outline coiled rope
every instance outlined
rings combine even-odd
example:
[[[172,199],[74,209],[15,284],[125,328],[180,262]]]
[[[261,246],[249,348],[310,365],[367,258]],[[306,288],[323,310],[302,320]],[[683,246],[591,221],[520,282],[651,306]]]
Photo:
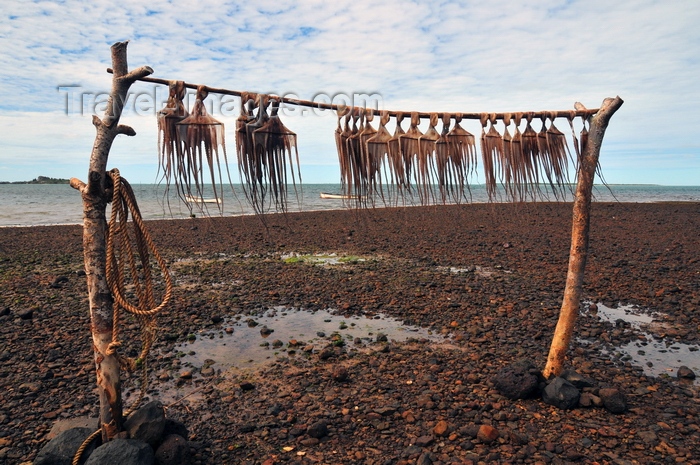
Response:
[[[132,373],[140,364],[142,368],[141,386],[138,398],[131,408],[122,415],[127,418],[140,404],[147,389],[148,381],[147,358],[156,336],[156,327],[155,316],[167,306],[171,298],[173,288],[172,281],[165,262],[157,250],[143,223],[133,190],[129,183],[120,176],[119,170],[115,168],[106,173],[112,182],[112,209],[106,236],[106,279],[114,300],[112,340],[107,349],[107,354],[116,356],[122,369]],[[122,309],[135,316],[141,328],[142,336],[142,347],[139,357],[135,360],[117,353],[117,349],[122,345],[119,339],[119,320]],[[154,292],[149,250],[157,262],[165,282],[165,292],[160,303],[156,305]],[[86,439],[76,452],[72,464],[77,465],[85,449],[101,433],[100,428]],[[130,283],[136,298],[136,303],[131,303],[127,295],[127,279]],[[128,221],[130,212],[133,226],[133,237],[129,234]]]

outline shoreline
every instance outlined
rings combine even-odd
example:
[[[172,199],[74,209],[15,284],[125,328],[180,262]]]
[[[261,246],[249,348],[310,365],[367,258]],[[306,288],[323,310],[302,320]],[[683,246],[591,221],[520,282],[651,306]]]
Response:
[[[354,207],[346,207],[327,209],[298,210],[285,212],[273,212],[265,213],[262,217],[268,217],[278,215],[289,215],[310,213],[311,214],[322,212],[354,212],[366,210],[371,211],[381,210],[421,208],[452,207],[462,208],[472,205],[514,205],[518,206],[542,204],[554,204],[573,205],[573,201],[561,201],[511,202],[502,201],[504,202],[467,202],[459,204],[408,205],[398,206],[381,206],[364,208],[358,209]],[[649,204],[670,205],[681,204],[679,205],[700,203],[700,200],[655,200],[635,202],[622,201],[618,202],[614,201],[600,201],[592,200],[591,205],[602,204],[613,204],[628,205]],[[154,218],[144,219],[145,223],[164,221],[187,221],[198,219],[232,218],[258,216],[255,212],[220,216],[219,215],[205,216],[198,216],[195,218]],[[0,225],[0,229],[64,226],[82,226],[82,222],[68,223],[24,224]]]
[[[531,204],[477,204],[366,210],[334,210],[269,215],[264,218],[246,217],[147,221],[148,229],[175,276],[176,288],[173,306],[158,317],[159,337],[151,356],[151,398],[171,383],[199,390],[203,403],[183,401],[169,407],[166,414],[187,424],[196,463],[309,463],[413,463],[424,455],[435,464],[494,463],[589,463],[615,459],[641,463],[698,463],[700,401],[697,387],[684,385],[673,377],[650,377],[626,361],[601,352],[637,340],[634,328],[609,323],[587,314],[578,318],[576,335],[587,334],[591,343],[572,342],[567,364],[600,386],[614,385],[625,393],[630,409],[619,416],[594,407],[560,411],[535,399],[509,401],[494,391],[492,377],[500,368],[525,357],[542,369],[563,294],[570,241],[571,203],[539,203]],[[76,225],[0,228],[0,334],[6,345],[0,352],[0,455],[14,463],[33,459],[56,419],[95,415],[97,407],[82,263],[82,227]],[[593,203],[589,252],[583,299],[615,306],[623,302],[668,315],[661,327],[667,340],[700,346],[700,284],[696,276],[700,257],[700,203]],[[371,345],[367,354],[352,350],[352,343],[323,359],[323,346],[315,342],[310,354],[284,357],[250,373],[222,371],[207,379],[201,366],[183,367],[178,354],[190,335],[203,330],[215,335],[225,330],[218,319],[242,313],[252,318],[275,306],[313,310],[332,308],[345,318],[382,314],[453,338],[445,347],[418,341]],[[282,255],[328,253],[361,257],[366,260],[338,267],[284,262]],[[123,326],[124,351],[138,349],[138,330],[128,317]],[[488,443],[472,436],[472,428],[487,424],[499,431],[499,439]],[[321,419],[328,424],[328,435],[315,442],[305,431]],[[347,368],[348,379],[339,383],[331,374],[338,365]],[[451,267],[467,270],[488,269],[491,273],[449,273]],[[434,427],[445,421],[449,432],[444,437]],[[187,368],[195,372],[191,379],[180,378]],[[244,381],[255,386],[251,391],[240,388]],[[29,318],[19,316],[24,310],[33,310]],[[279,452],[285,447],[295,447],[292,453]]]

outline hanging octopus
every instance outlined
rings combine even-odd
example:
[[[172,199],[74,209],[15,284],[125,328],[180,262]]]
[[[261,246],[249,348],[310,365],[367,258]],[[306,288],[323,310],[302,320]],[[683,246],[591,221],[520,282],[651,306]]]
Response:
[[[391,185],[395,183],[394,174],[394,169],[389,156],[390,151],[389,146],[389,141],[393,138],[386,128],[390,116],[388,111],[382,111],[380,115],[380,121],[379,126],[372,136],[366,139],[365,144],[365,152],[379,172],[383,166],[388,166],[389,176],[388,184]],[[380,194],[385,202],[383,187],[381,184],[381,177],[379,174],[380,188]]]
[[[499,176],[504,187],[506,194],[509,198],[514,198],[513,185],[515,173],[513,155],[513,138],[508,129],[511,122],[511,113],[504,114],[503,120],[505,127],[502,139],[503,152],[500,167]]]
[[[337,149],[339,158],[341,178],[341,186],[344,194],[348,196],[352,195],[353,177],[352,164],[348,150],[348,140],[352,133],[349,123],[351,116],[351,108],[342,105],[338,110],[338,125],[335,133]],[[344,120],[341,127],[341,119],[345,119]]]
[[[567,145],[565,135],[554,125],[555,113],[549,113],[550,124],[546,132],[547,140],[552,167],[555,178],[557,189],[554,194],[559,198],[563,199],[566,190],[569,185],[568,166],[568,158],[571,156]]]
[[[369,151],[367,145],[368,140],[377,135],[377,130],[372,127],[371,123],[374,118],[373,110],[363,110],[365,122],[364,129],[359,133],[360,143],[360,148],[362,156],[362,166],[365,172],[364,178],[366,183],[367,195],[367,199],[374,204],[374,196],[378,193],[383,199],[381,172],[381,166],[382,158],[373,156]]]
[[[350,182],[347,186],[350,188],[349,195],[356,197],[359,201],[363,201],[367,194],[366,189],[366,181],[365,179],[366,171],[363,166],[360,134],[364,128],[364,115],[359,107],[354,107],[351,112],[352,124],[352,128],[346,140],[346,154],[349,167]]]
[[[453,177],[453,168],[451,165],[449,144],[449,140],[448,136],[451,122],[451,115],[448,113],[443,113],[442,119],[443,127],[438,139],[435,142],[435,163],[438,186],[442,203],[446,203],[448,195],[452,196],[455,202],[459,203],[459,197],[454,197],[454,190],[455,180]]]
[[[299,158],[297,146],[297,134],[285,127],[278,115],[280,100],[274,99],[271,105],[271,112],[269,118],[261,118],[262,125],[253,131],[253,140],[256,151],[260,150],[262,160],[265,168],[264,179],[269,186],[276,208],[285,212],[287,208],[287,190],[289,175],[291,175],[292,184],[296,193],[297,176],[301,183],[301,175],[299,169]],[[296,164],[297,169],[296,174],[294,168]],[[249,130],[252,125],[248,125]]]
[[[427,204],[431,202],[432,198],[432,177],[431,173],[434,169],[433,165],[435,158],[435,145],[440,136],[435,127],[438,123],[438,113],[431,113],[429,120],[429,127],[427,131],[419,137],[419,152],[416,158],[417,162],[416,177],[419,190],[419,195],[422,204]]]
[[[457,177],[460,181],[460,185],[469,188],[467,180],[476,171],[477,161],[477,153],[475,136],[461,126],[460,123],[463,117],[461,113],[454,113],[455,124],[448,134],[448,142],[449,154],[452,164],[455,168]],[[463,188],[461,194],[465,194]]]
[[[172,81],[169,85],[169,96],[165,106],[157,115],[158,129],[159,163],[158,169],[163,171],[162,179],[166,184],[164,197],[169,206],[169,189],[171,182],[175,182],[176,193],[184,202],[186,193],[185,186],[181,185],[182,171],[185,167],[184,151],[177,127],[177,124],[187,117],[188,113],[184,105],[183,100],[186,94],[186,89],[184,81]]]
[[[495,123],[496,119],[495,115],[482,114],[480,119],[482,126],[481,144],[482,150],[482,159],[484,164],[485,182],[487,193],[490,200],[496,199],[496,167],[502,158],[503,150],[503,141],[502,137],[495,128]],[[489,132],[484,132],[488,121],[489,127]]]
[[[177,124],[180,139],[182,140],[186,156],[184,172],[181,172],[181,179],[184,183],[187,194],[183,200],[187,203],[195,203],[202,209],[204,202],[204,166],[206,162],[212,187],[215,202],[221,213],[223,213],[223,197],[221,169],[221,161],[219,155],[219,146],[221,147],[224,163],[228,174],[228,161],[226,156],[224,132],[224,125],[208,114],[203,102],[209,93],[204,86],[200,86],[197,90],[195,103],[189,116]],[[196,197],[192,195],[192,187],[194,183]]]
[[[531,112],[525,115],[526,121],[526,126],[525,130],[522,134],[521,143],[523,158],[523,166],[526,180],[525,185],[533,191],[529,194],[534,197],[541,192],[539,185],[540,180],[539,171],[539,147],[537,134],[531,126],[531,122],[533,118],[533,113]]]
[[[524,157],[522,135],[519,128],[522,120],[523,114],[519,112],[513,115],[513,119],[515,128],[510,144],[511,148],[511,158],[512,184],[511,195],[514,200],[524,201],[527,195],[528,176],[527,171],[526,162]]]
[[[404,116],[400,111],[395,117],[395,130],[393,135],[389,142],[388,141],[390,165],[396,181],[396,200],[398,203],[398,196],[404,197],[403,191],[407,186],[407,179],[401,147],[400,140],[405,133],[405,132],[401,126]]]
[[[411,175],[415,165],[417,164],[415,160],[420,152],[420,146],[419,141],[422,133],[418,127],[420,123],[419,112],[411,112],[411,123],[409,129],[402,135],[399,138],[400,147],[403,160],[406,182],[405,188],[411,193]]]

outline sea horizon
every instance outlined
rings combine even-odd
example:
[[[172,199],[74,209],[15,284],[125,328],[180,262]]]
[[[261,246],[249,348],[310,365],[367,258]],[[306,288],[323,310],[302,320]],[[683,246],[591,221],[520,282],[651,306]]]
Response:
[[[79,193],[66,184],[13,184],[0,184],[0,227],[15,227],[83,224],[82,202]],[[593,194],[595,202],[649,203],[654,202],[700,202],[700,186],[669,186],[653,184],[595,184]],[[165,184],[132,184],[144,220],[183,219],[191,217],[191,212],[177,196],[172,185],[167,198]],[[286,211],[290,213],[323,210],[340,210],[355,207],[355,201],[338,199],[320,199],[320,192],[342,193],[341,183],[329,183],[323,184],[303,183],[297,185],[297,193],[290,185],[288,189],[288,206]],[[223,212],[219,212],[215,204],[203,204],[204,208],[209,210],[209,216],[242,216],[256,214],[246,201],[242,185],[233,183],[233,193],[230,186],[224,184],[223,201]],[[490,200],[483,184],[470,185],[468,192],[460,202],[449,199],[444,203],[501,203],[509,201],[502,188],[494,201]],[[401,196],[385,188],[384,198],[376,196],[373,208],[420,206],[417,196]],[[572,201],[573,197],[569,193],[565,199],[558,199],[551,194],[535,199],[527,199],[525,202]],[[207,185],[203,194],[204,198],[212,197],[211,185]],[[431,205],[441,204],[439,193],[435,188],[435,200]],[[196,216],[202,216],[207,214],[195,208],[192,213]],[[276,213],[273,209],[265,213]]]

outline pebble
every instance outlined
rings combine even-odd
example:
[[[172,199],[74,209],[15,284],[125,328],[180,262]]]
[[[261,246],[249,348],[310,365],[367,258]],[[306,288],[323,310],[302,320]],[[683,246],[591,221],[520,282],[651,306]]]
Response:
[[[612,342],[641,341],[633,328],[603,324],[584,312],[577,322],[594,339],[590,345],[573,342],[569,364],[596,385],[608,383],[629,394],[629,409],[620,416],[594,406],[560,412],[537,399],[505,400],[490,382],[500,368],[525,356],[543,362],[558,314],[571,232],[560,225],[571,213],[570,205],[537,202],[517,211],[501,205],[389,209],[376,209],[375,218],[355,222],[352,248],[368,253],[374,246],[382,258],[347,267],[284,267],[273,258],[278,249],[342,250],[347,233],[347,212],[289,215],[285,221],[270,217],[269,232],[253,222],[223,218],[202,222],[153,222],[154,237],[171,261],[195,257],[174,275],[194,280],[198,291],[177,297],[173,308],[157,317],[161,333],[175,335],[175,340],[157,340],[149,363],[154,373],[172,372],[177,380],[183,368],[176,365],[177,342],[209,325],[212,317],[248,312],[239,325],[270,305],[324,309],[351,302],[343,318],[384,313],[439,333],[445,328],[463,335],[444,345],[418,339],[395,344],[385,353],[371,342],[368,350],[350,343],[319,356],[325,342],[317,342],[319,357],[272,355],[269,365],[250,374],[256,388],[241,395],[239,374],[226,374],[209,389],[198,374],[178,388],[179,395],[200,387],[196,394],[169,408],[167,415],[185,419],[192,431],[193,463],[321,463],[416,464],[418,460],[445,465],[472,463],[562,463],[592,459],[614,463],[692,463],[699,446],[697,387],[669,378],[649,378],[633,366],[601,354],[605,337]],[[54,420],[44,418],[68,404],[55,419],[97,412],[92,351],[83,331],[86,320],[84,284],[71,271],[80,268],[82,252],[80,228],[60,226],[15,234],[12,228],[2,229],[0,247],[10,241],[27,260],[5,259],[0,284],[0,308],[11,308],[0,320],[0,359],[0,436],[13,442],[0,448],[7,463],[31,462]],[[681,342],[697,342],[696,325],[698,319],[695,264],[700,260],[693,234],[677,234],[692,226],[698,207],[594,203],[590,243],[596,250],[586,274],[588,299],[609,304],[629,300],[668,314],[691,331],[675,333]],[[322,419],[328,422],[328,432],[317,445],[303,446],[309,426]],[[343,365],[353,374],[351,383],[335,383],[329,376],[335,366]],[[60,304],[46,284],[60,274],[72,277],[60,289]],[[476,436],[486,423],[500,434],[490,445]],[[493,273],[448,273],[443,266],[472,267],[476,265]],[[125,325],[125,340],[138,350],[138,328]],[[18,310],[35,307],[34,320],[19,320]],[[167,395],[167,381],[152,381],[151,390]],[[56,260],[55,249],[71,257],[65,267]],[[445,420],[449,433],[440,437],[434,428]],[[307,345],[317,330],[311,327],[300,340]],[[220,253],[230,254],[233,259],[199,260]],[[600,389],[582,388],[593,403]],[[60,230],[47,241],[36,231]],[[37,391],[18,387],[26,383],[40,383]],[[242,425],[252,425],[250,433],[238,434]],[[546,442],[556,445],[551,453],[543,447]],[[408,450],[421,437],[423,446]],[[666,290],[660,299],[653,295],[658,289]],[[630,264],[611,266],[624,258]],[[223,282],[223,290],[208,285]],[[672,295],[677,303],[663,300]]]
[[[599,390],[599,395],[602,400],[604,407],[610,412],[618,414],[626,412],[628,407],[625,395],[617,388],[605,388]]]
[[[448,433],[450,428],[448,423],[444,420],[439,420],[433,429],[433,433],[437,436],[439,437],[446,436]]]
[[[328,434],[328,423],[324,420],[319,420],[311,425],[307,430],[307,434],[312,438],[318,440],[324,437]]]
[[[18,315],[21,320],[29,320],[33,318],[34,314],[34,309],[23,309],[18,312]]]
[[[273,333],[274,331],[273,329],[266,327],[268,326],[263,326],[260,330],[260,334],[264,337],[269,335]]]
[[[696,379],[696,375],[693,370],[692,370],[688,367],[684,365],[678,368],[677,373],[677,378],[688,379],[692,380]]]
[[[419,447],[426,447],[432,444],[435,440],[433,436],[421,436],[417,438],[416,438],[414,442],[415,445]]]
[[[498,439],[500,434],[498,430],[493,427],[489,425],[481,425],[478,430],[476,437],[481,441],[487,444],[489,444]]]
[[[333,380],[339,382],[343,382],[347,380],[348,378],[348,369],[343,366],[338,366],[333,369],[332,376]]]

